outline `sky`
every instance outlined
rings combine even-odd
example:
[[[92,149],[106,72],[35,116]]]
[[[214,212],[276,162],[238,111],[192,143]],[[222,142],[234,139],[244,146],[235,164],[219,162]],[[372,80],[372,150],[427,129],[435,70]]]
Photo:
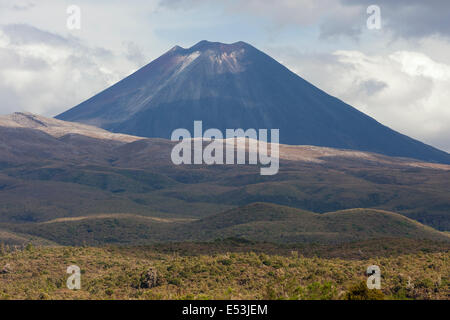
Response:
[[[335,96],[395,130],[446,151],[450,153],[450,0],[277,0],[130,0],[126,1],[106,0],[89,1],[85,0],[0,0],[0,114],[25,111],[48,116],[54,116],[78,104],[130,74],[175,46],[189,47],[201,40],[217,41],[227,43],[245,41],[268,54],[300,76],[328,93]],[[74,11],[68,10],[75,5],[80,11],[79,20],[74,20]],[[79,29],[74,27],[73,21],[79,21]]]

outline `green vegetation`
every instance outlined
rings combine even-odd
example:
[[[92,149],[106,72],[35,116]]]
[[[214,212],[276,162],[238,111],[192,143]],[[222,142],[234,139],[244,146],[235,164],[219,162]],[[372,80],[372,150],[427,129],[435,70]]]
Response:
[[[170,159],[172,142],[158,139],[113,145],[106,140],[94,139],[80,141],[76,139],[43,141],[37,145],[30,132],[17,131],[2,140],[8,148],[0,153],[0,222],[16,224],[48,221],[58,218],[113,213],[124,213],[163,217],[202,218],[256,202],[271,203],[318,213],[330,212],[358,208],[380,209],[398,213],[442,231],[450,230],[449,218],[450,200],[450,170],[427,167],[412,166],[408,160],[376,156],[373,161],[361,158],[325,157],[316,160],[321,162],[287,161],[282,159],[279,173],[274,176],[261,176],[257,166],[173,166]],[[297,157],[308,151],[299,149],[292,151]]]
[[[450,241],[449,236],[398,214],[381,210],[367,209],[353,209],[321,214],[314,213],[288,207],[265,203],[255,203],[207,217],[176,229],[176,235],[186,237],[180,240],[211,240],[215,238],[240,237],[256,241],[265,241],[281,243],[297,243],[302,242],[325,243],[333,243],[390,237],[424,239],[431,239],[445,241]]]
[[[166,218],[125,214],[116,214],[90,215],[83,217],[65,218],[39,223],[4,224],[3,228],[11,233],[16,233],[48,241],[62,245],[87,245],[120,244],[130,245],[180,241],[208,241],[233,237],[253,241],[264,241],[278,243],[340,243],[385,238],[427,239],[450,242],[449,234],[440,232],[401,215],[386,211],[370,209],[353,209],[323,214],[319,214],[288,207],[265,203],[255,203],[197,220]],[[12,242],[4,237],[3,242]]]
[[[6,246],[0,246],[0,299],[7,299],[450,299],[450,268],[448,247],[429,242],[419,243],[397,243],[398,249],[411,250],[408,246],[414,245],[419,249],[412,253],[390,250],[390,255],[367,258],[350,258],[353,254],[351,246],[335,250],[343,257],[330,257],[337,253],[331,248],[330,252],[317,247],[278,247],[268,244],[253,244],[230,239],[229,241],[206,244],[194,243],[165,244],[147,247],[36,247],[29,245],[19,250]],[[364,270],[373,263],[381,267],[381,291],[368,290],[364,285],[367,278]],[[81,290],[72,291],[66,288],[66,268],[73,263],[81,268]],[[377,244],[366,243],[359,246],[365,250]],[[322,256],[317,256],[311,253],[318,251]]]
[[[362,282],[356,284],[350,288],[348,292],[346,293],[345,298],[347,300],[383,300],[386,298],[385,297],[382,291],[378,289],[373,289],[369,290],[366,283]]]
[[[130,143],[75,134],[54,137],[35,129],[0,127],[0,282],[0,298],[11,299],[250,299],[449,299],[450,191],[450,166],[415,163],[410,160],[354,152],[303,146],[283,146],[280,170],[276,176],[261,176],[258,166],[173,165],[170,159],[173,142],[161,139],[138,140]],[[366,267],[372,264],[380,265],[382,273],[382,292],[368,290],[364,286]],[[80,265],[82,272],[82,290],[73,292],[65,288],[66,268],[72,264]]]

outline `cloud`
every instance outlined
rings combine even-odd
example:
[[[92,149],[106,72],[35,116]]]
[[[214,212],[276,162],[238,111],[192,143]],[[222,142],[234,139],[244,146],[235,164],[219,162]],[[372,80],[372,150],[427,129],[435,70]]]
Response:
[[[381,91],[386,88],[388,88],[388,84],[382,81],[371,79],[364,81],[361,82],[360,86],[362,90],[364,90],[367,95],[371,96]]]
[[[129,60],[134,62],[137,66],[142,66],[148,63],[142,49],[139,45],[132,41],[124,41],[123,44],[126,49],[126,56]]]
[[[68,44],[69,40],[63,37],[56,34],[44,31],[30,25],[26,24],[10,24],[8,25],[3,25],[1,29],[4,35],[7,36],[11,45],[23,45],[41,43],[45,43],[49,45],[56,46],[63,46]],[[70,40],[74,41],[75,39]]]
[[[381,10],[382,24],[384,29],[398,37],[412,38],[419,37],[425,37],[438,34],[448,37],[450,36],[450,21],[449,17],[450,7],[450,1],[446,0],[398,0],[394,1],[390,0],[341,0],[342,4],[350,8],[353,7],[366,8],[370,5],[374,4],[379,6]]]
[[[394,0],[324,0],[320,1],[310,0],[279,0],[274,4],[272,0],[249,0],[245,1],[233,0],[223,0],[214,2],[219,6],[223,7],[224,11],[230,14],[244,14],[265,19],[280,26],[319,26],[319,35],[323,40],[332,37],[347,36],[357,40],[363,33],[367,31],[366,22],[369,16],[366,10],[371,5],[377,5],[381,8],[382,28],[383,34],[394,37],[419,38],[438,34],[446,37],[450,37],[450,21],[449,17],[450,7],[450,0]],[[174,9],[181,8],[187,10],[201,7],[211,2],[206,0],[161,0],[159,6]]]
[[[137,68],[136,61],[142,58],[136,48],[129,44],[127,48],[123,54],[117,54],[104,48],[87,46],[78,38],[71,36],[65,37],[24,24],[12,24],[0,26],[0,80],[1,114],[10,113],[16,111],[23,110],[45,115],[54,115],[67,109],[77,104],[118,81]]]
[[[245,1],[233,0],[220,0],[214,2],[217,6],[222,7],[225,13],[232,14],[243,14],[255,16],[268,19],[278,24],[285,25],[293,24],[306,26],[315,24],[326,16],[330,15],[341,7],[339,0],[324,0],[320,1],[312,0],[280,0],[275,4],[270,0],[249,0]],[[212,3],[207,0],[163,0],[159,2],[159,7],[168,8],[175,10],[180,9],[195,9]]]
[[[26,11],[31,9],[36,6],[34,2],[20,2],[22,3],[17,3],[12,5],[12,9],[19,11]]]
[[[409,51],[397,51],[387,54],[375,54],[369,55],[360,51],[338,50],[331,54],[307,54],[293,51],[289,54],[282,57],[290,69],[327,92],[339,98],[386,125],[398,131],[442,149],[450,152],[450,89],[450,64],[438,62],[421,52]]]

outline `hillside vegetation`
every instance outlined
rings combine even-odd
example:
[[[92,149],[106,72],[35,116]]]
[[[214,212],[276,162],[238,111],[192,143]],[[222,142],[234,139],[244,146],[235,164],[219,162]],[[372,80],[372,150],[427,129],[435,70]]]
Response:
[[[180,228],[179,234],[184,231],[192,238],[199,240],[209,240],[220,237],[242,237],[247,239],[283,243],[312,242],[322,243],[352,241],[388,237],[400,237],[421,239],[450,240],[448,236],[405,217],[391,212],[371,209],[353,209],[321,214],[314,213],[278,205],[262,203],[255,203],[235,209],[190,223],[188,227]]]
[[[126,214],[108,214],[69,218],[61,218],[45,222],[5,225],[14,232],[40,238],[63,245],[142,244],[181,241],[208,241],[233,237],[255,241],[264,241],[276,243],[338,243],[385,238],[400,238],[436,240],[450,243],[450,236],[446,233],[440,232],[401,215],[386,211],[370,209],[355,209],[319,214],[288,207],[264,203],[254,203],[198,220],[173,218],[164,218]]]
[[[442,231],[449,230],[450,194],[450,166],[408,159],[388,157],[373,153],[311,146],[280,146],[280,172],[274,176],[261,176],[257,165],[184,165],[176,166],[171,163],[170,155],[174,142],[162,139],[148,139],[114,134],[97,128],[26,114],[0,116],[0,223],[7,224],[39,223],[60,218],[122,213],[167,218],[203,218],[256,202],[266,202],[318,213],[323,213],[356,208],[366,208],[390,211],[398,213]],[[1,225],[1,229],[12,230],[8,225]]]
[[[0,252],[0,287],[0,299],[348,299],[450,299],[450,286],[448,277],[450,273],[449,250],[431,243],[416,242],[412,244],[416,252],[400,252],[394,255],[352,259],[311,256],[303,256],[312,252],[308,248],[281,248],[280,253],[264,253],[257,250],[259,245],[263,251],[266,244],[255,244],[241,251],[229,252],[219,250],[214,244],[179,244],[174,247],[106,247],[102,248],[78,247],[46,247],[36,248],[30,245],[22,250],[11,251],[3,246]],[[381,268],[382,282],[381,291],[367,290],[365,269],[373,263]],[[74,264],[81,268],[81,290],[72,291],[66,288],[66,268]],[[194,253],[193,247],[207,251],[211,245],[215,253]],[[399,248],[406,244],[400,241]]]

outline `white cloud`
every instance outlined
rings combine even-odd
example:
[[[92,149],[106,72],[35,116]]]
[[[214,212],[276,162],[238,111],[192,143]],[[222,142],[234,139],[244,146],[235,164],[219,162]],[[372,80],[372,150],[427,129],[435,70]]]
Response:
[[[377,54],[369,55],[359,51],[338,50],[331,54],[293,54],[285,59],[292,70],[325,91],[339,98],[393,129],[447,151],[450,151],[450,64],[438,62],[421,52],[407,51],[398,51],[387,54]]]
[[[422,76],[436,80],[450,80],[450,66],[442,63],[438,63],[434,61],[429,57],[422,53],[414,52],[402,51],[394,53],[390,57],[391,59],[400,63],[402,67],[402,71],[409,75],[414,77],[418,76]]]
[[[120,55],[101,48],[92,48],[82,43],[79,39],[72,37],[65,38],[27,25],[8,25],[0,27],[0,90],[2,98],[0,112],[4,114],[22,110],[28,111],[49,116],[64,111],[123,78],[138,66],[126,54]]]

